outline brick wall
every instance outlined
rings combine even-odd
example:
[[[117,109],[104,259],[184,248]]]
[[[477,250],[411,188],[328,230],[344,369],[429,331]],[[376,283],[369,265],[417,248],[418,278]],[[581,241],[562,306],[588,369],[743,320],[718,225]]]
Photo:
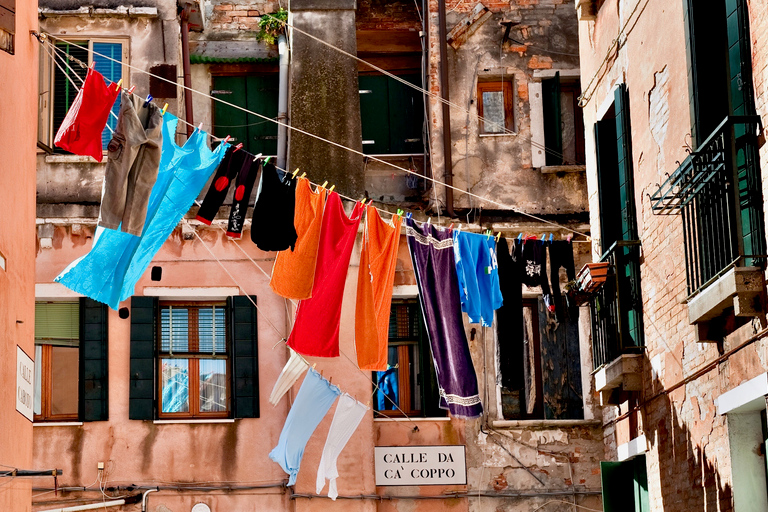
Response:
[[[276,1],[266,1],[242,2],[223,1],[219,2],[213,2],[212,12],[208,22],[208,28],[212,31],[220,30],[227,31],[237,30],[246,31],[258,31],[258,24],[261,16],[265,13],[271,13],[277,11],[280,4]]]

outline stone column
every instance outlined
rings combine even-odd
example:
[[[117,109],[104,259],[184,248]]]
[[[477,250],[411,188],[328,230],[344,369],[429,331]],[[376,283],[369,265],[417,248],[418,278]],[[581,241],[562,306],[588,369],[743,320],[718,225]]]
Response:
[[[290,122],[292,126],[362,152],[362,142],[357,61],[293,29],[291,36],[291,67]],[[328,186],[335,184],[337,192],[360,199],[364,192],[364,168],[362,156],[290,129],[289,140],[289,169],[301,168],[312,181],[321,183],[328,179]],[[293,26],[356,56],[355,0],[293,0],[291,4]]]

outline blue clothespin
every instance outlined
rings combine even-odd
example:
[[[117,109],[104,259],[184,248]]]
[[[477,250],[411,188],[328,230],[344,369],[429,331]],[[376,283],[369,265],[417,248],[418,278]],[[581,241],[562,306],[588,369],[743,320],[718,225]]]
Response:
[[[550,243],[553,242],[553,233],[550,233],[549,237],[549,241]]]
[[[517,238],[518,241],[522,241],[523,237],[523,233],[522,232],[520,233],[519,234]]]
[[[149,94],[148,95],[143,106],[143,108],[147,108],[152,100],[153,98],[153,96]]]
[[[546,237],[546,233],[542,235],[541,240],[542,242],[545,241]]]
[[[413,219],[412,218],[412,214],[413,213],[409,212],[406,214],[406,218],[409,220]]]

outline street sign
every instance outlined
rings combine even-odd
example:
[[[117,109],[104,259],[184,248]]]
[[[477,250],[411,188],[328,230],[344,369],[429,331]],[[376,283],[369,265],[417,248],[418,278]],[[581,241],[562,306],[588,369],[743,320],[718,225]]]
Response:
[[[466,475],[465,445],[452,445],[442,446],[375,447],[375,473],[377,486],[411,486],[434,485],[466,485]]]

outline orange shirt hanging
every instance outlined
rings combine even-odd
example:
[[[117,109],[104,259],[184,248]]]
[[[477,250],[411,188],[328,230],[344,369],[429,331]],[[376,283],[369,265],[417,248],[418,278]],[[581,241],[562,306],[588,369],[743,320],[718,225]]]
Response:
[[[302,300],[311,298],[324,208],[326,200],[326,192],[324,188],[313,193],[308,178],[298,178],[296,193],[296,201],[294,223],[298,237],[294,251],[287,250],[279,252],[274,263],[270,287],[279,295],[289,299]]]
[[[359,369],[383,371],[387,369],[387,350],[390,309],[400,237],[401,217],[395,215],[392,220],[394,226],[383,221],[374,207],[368,206],[359,268],[355,324],[355,340]]]

